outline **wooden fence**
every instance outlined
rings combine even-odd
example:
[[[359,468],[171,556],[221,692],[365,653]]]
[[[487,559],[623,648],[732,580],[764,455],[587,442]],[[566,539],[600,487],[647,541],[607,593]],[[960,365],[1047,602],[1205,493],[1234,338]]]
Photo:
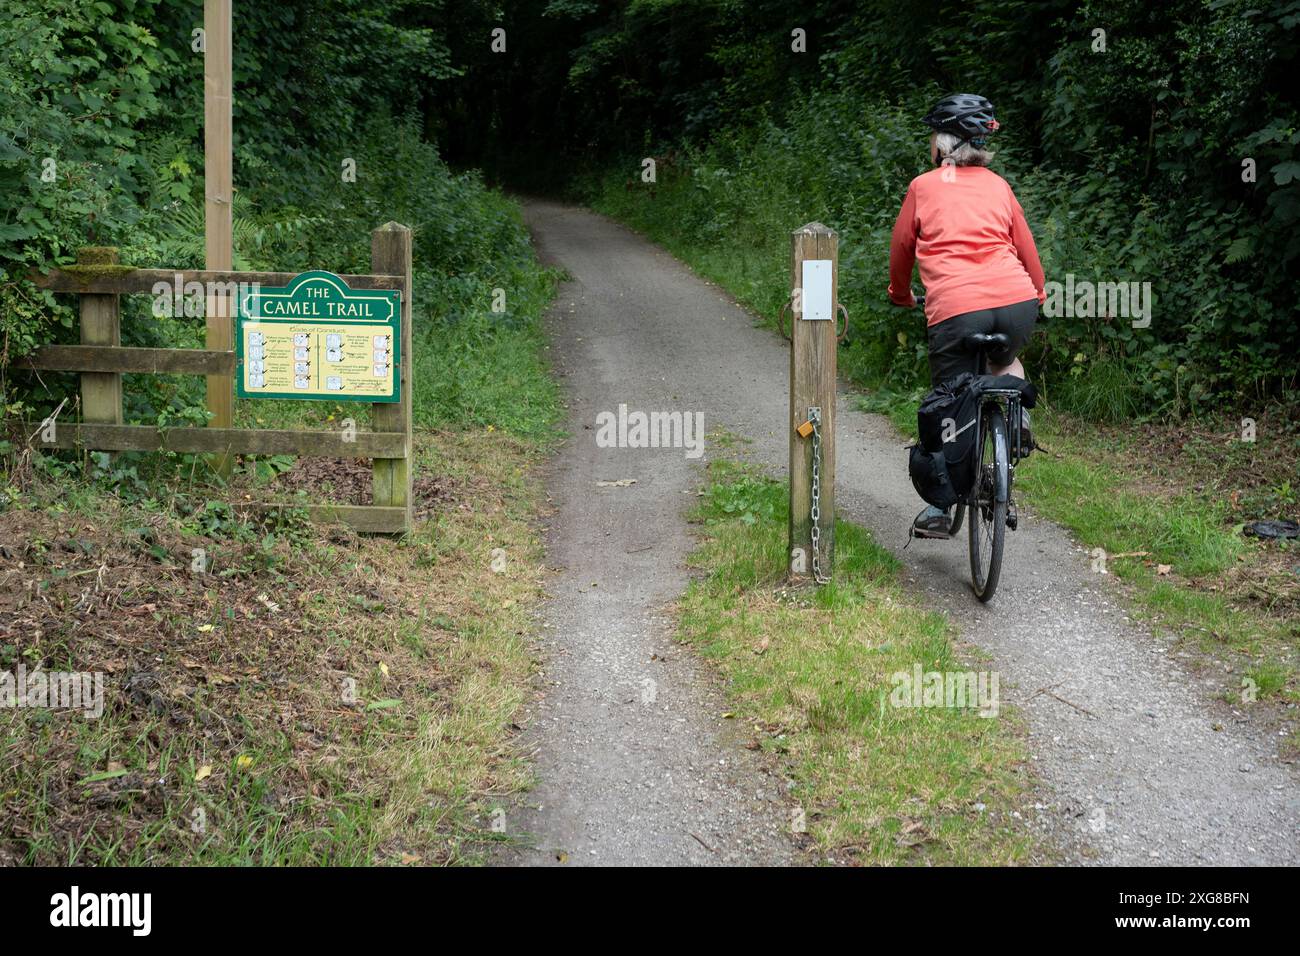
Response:
[[[340,521],[362,532],[397,533],[410,531],[412,516],[412,390],[411,313],[412,277],[410,228],[391,222],[372,232],[371,274],[338,276],[353,290],[398,290],[401,294],[400,401],[371,404],[371,431],[283,430],[252,428],[196,427],[163,428],[123,424],[122,373],[202,374],[230,386],[237,365],[234,350],[133,348],[121,346],[120,294],[152,294],[157,283],[201,283],[205,287],[258,283],[264,287],[285,286],[295,277],[291,273],[142,269],[118,265],[115,248],[80,249],[76,265],[35,278],[38,284],[52,291],[80,295],[80,345],[51,345],[40,349],[22,363],[33,369],[80,372],[81,423],[61,423],[37,431],[37,443],[44,447],[113,451],[159,451],[206,454],[225,461],[235,454],[372,458],[373,492],[371,505],[312,504],[305,507],[315,521]],[[244,510],[304,507],[291,503],[231,503]]]

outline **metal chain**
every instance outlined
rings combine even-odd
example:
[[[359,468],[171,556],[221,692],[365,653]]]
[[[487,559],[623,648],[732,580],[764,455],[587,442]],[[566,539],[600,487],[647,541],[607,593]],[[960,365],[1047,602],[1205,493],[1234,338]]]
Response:
[[[809,419],[813,427],[811,498],[811,508],[810,513],[811,525],[812,564],[814,581],[819,585],[829,583],[830,578],[822,575],[820,563],[820,530],[819,525],[820,513],[821,425],[820,408],[814,407],[809,409]]]

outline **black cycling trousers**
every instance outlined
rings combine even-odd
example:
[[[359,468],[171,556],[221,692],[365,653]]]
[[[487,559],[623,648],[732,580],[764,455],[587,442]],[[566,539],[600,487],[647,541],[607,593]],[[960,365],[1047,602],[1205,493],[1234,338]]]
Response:
[[[1006,351],[989,353],[989,365],[1006,366],[1012,362],[1028,342],[1037,320],[1038,302],[1036,298],[1011,305],[965,313],[947,319],[927,328],[932,388],[966,371],[977,373],[979,355],[967,350],[963,343],[964,338],[973,333],[991,334],[1002,333],[1008,336],[1010,344]]]

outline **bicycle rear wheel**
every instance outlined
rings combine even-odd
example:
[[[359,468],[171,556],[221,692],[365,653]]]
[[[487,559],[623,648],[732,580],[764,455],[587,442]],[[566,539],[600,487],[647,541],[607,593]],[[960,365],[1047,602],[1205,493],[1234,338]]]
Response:
[[[978,448],[978,467],[970,500],[968,529],[971,571],[974,591],[981,601],[987,603],[995,594],[999,580],[1004,547],[1009,479],[1009,450],[1005,421],[1000,406],[988,405],[982,411]]]

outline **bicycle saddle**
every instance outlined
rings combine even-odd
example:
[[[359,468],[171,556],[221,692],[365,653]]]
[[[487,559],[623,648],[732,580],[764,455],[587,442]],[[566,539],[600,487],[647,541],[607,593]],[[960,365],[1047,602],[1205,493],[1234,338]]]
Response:
[[[985,334],[979,333],[973,333],[964,338],[963,342],[968,351],[977,352],[984,350],[990,350],[1006,349],[1010,343],[1009,337],[1002,333]]]

